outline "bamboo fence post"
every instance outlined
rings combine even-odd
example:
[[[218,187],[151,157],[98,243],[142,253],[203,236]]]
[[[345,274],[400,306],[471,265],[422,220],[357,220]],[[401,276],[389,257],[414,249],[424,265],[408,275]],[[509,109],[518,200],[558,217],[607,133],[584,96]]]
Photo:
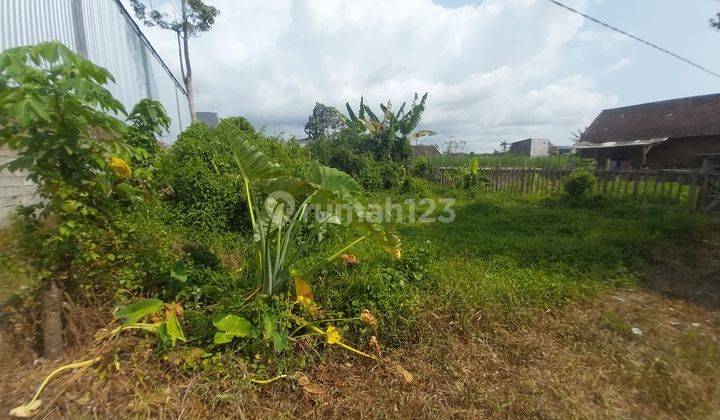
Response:
[[[678,204],[682,201],[681,200],[683,185],[682,181],[684,177],[683,174],[678,174],[677,177],[677,181],[678,187],[676,195],[676,200]]]
[[[641,172],[634,172],[633,175],[634,175],[633,192],[633,199],[636,201],[639,193],[640,173]]]
[[[699,208],[704,211],[706,203],[710,179],[708,171],[704,171],[700,186],[699,197]]]
[[[691,210],[695,210],[696,202],[696,198],[698,175],[696,172],[693,172],[690,178],[690,181],[687,200],[688,208]]]

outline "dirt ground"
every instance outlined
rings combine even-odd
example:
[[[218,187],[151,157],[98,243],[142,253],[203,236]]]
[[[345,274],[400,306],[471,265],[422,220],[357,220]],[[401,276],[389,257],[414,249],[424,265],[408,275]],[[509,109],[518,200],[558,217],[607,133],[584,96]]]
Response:
[[[428,311],[418,343],[409,348],[388,350],[382,365],[336,353],[301,376],[258,387],[243,379],[243,362],[228,360],[229,366],[214,376],[182,373],[154,359],[150,344],[131,337],[124,345],[126,358],[63,376],[52,382],[43,395],[43,408],[38,418],[74,417],[241,418],[309,417],[478,418],[489,417],[584,418],[669,418],[719,418],[720,408],[720,245],[709,240],[682,251],[652,255],[653,269],[647,272],[639,287],[615,291],[590,302],[578,302],[559,311],[539,311],[526,321],[510,323],[482,313],[470,314],[464,319]],[[29,358],[2,342],[0,389],[0,415],[27,399],[53,366],[46,362],[34,367]]]

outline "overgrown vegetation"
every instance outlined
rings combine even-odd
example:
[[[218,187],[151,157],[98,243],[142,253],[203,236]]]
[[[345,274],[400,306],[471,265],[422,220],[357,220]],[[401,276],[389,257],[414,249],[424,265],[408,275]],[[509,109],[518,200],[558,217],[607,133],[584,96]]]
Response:
[[[0,237],[0,268],[11,268],[18,279],[32,278],[32,289],[5,311],[10,340],[19,355],[50,344],[35,333],[46,325],[32,320],[49,308],[54,312],[59,341],[77,361],[58,370],[87,369],[66,380],[91,399],[100,394],[117,396],[117,404],[88,404],[84,397],[64,401],[63,413],[31,396],[38,379],[29,374],[20,387],[13,383],[12,404],[30,400],[17,413],[138,416],[219,414],[259,399],[250,386],[272,384],[265,404],[298,415],[307,407],[332,416],[332,405],[314,403],[327,392],[313,382],[338,365],[352,373],[326,380],[336,388],[371,378],[347,400],[370,393],[386,406],[355,402],[350,412],[380,416],[399,406],[401,416],[444,415],[440,407],[453,407],[458,416],[492,415],[581,416],[593,412],[573,410],[572,403],[591,401],[611,413],[691,416],[710,413],[717,400],[718,345],[708,336],[687,331],[664,346],[626,357],[620,352],[640,347],[635,319],[614,306],[576,317],[579,308],[602,306],[602,296],[637,285],[651,252],[668,251],[717,227],[715,220],[665,207],[617,201],[588,206],[594,184],[593,170],[580,164],[568,180],[563,197],[517,196],[483,192],[482,167],[501,165],[476,156],[455,165],[460,186],[452,190],[423,181],[433,164],[429,159],[410,160],[411,139],[431,132],[416,132],[427,96],[415,101],[408,112],[383,104],[381,120],[362,102],[357,115],[349,108],[341,130],[316,124],[309,148],[267,136],[241,117],[224,118],[217,129],[194,123],[167,149],[155,140],[170,124],[160,104],[142,100],[122,122],[125,111],[103,86],[112,76],[57,43],[7,51],[0,56],[0,144],[16,149],[19,157],[8,168],[24,170],[37,184],[43,200],[19,210],[12,239]],[[625,391],[630,411],[606,408],[619,399],[579,373],[588,369],[580,362],[592,364]],[[445,214],[439,199],[454,198],[452,223],[409,222],[397,213],[423,215],[427,221]],[[397,223],[371,217],[373,205],[390,199]],[[442,401],[426,396],[424,410],[410,411],[407,404],[431,393]],[[591,398],[578,397],[571,384],[578,384],[598,392]],[[574,375],[563,382],[543,375],[563,375],[565,368]],[[34,356],[16,370],[29,373]],[[92,376],[85,386],[75,382],[80,375]],[[537,395],[550,405],[537,408]],[[525,383],[514,385],[516,372]],[[55,288],[53,300],[43,297]]]

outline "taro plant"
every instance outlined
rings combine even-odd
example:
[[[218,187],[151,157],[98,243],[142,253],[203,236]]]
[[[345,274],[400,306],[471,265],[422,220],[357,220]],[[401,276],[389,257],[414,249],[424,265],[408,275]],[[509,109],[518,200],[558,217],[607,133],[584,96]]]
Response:
[[[427,93],[425,93],[420,100],[416,93],[409,110],[405,111],[406,103],[402,104],[396,113],[393,112],[391,100],[386,104],[379,104],[382,111],[382,119],[378,118],[362,97],[357,116],[348,102],[346,106],[348,113],[347,117],[341,115],[345,125],[360,133],[372,135],[375,156],[379,159],[389,159],[395,161],[407,161],[411,156],[411,142],[417,140],[422,137],[436,135],[434,131],[426,130],[414,131],[419,124],[425,108]]]
[[[287,284],[289,279],[295,277],[296,285],[303,285],[305,280],[325,264],[333,260],[367,237],[373,239],[395,258],[400,258],[400,241],[387,217],[369,213],[357,200],[362,191],[357,182],[347,174],[336,169],[317,164],[308,180],[288,176],[282,168],[270,162],[266,156],[251,144],[243,132],[227,127],[222,134],[232,147],[234,158],[240,170],[257,252],[257,262],[262,293],[272,295],[282,290]],[[300,235],[301,228],[319,234],[331,224],[343,224],[354,223],[364,228],[365,234],[352,240],[302,274],[294,273],[293,265],[312,245],[304,242]],[[252,191],[258,190],[266,194],[262,209]]]

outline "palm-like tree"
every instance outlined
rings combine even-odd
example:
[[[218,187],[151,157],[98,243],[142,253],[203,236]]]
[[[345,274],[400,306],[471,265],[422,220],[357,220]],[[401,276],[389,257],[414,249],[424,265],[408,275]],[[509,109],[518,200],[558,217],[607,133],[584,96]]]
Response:
[[[370,134],[375,142],[375,153],[378,158],[387,158],[398,161],[407,160],[411,155],[411,142],[425,136],[436,135],[434,131],[426,130],[414,131],[419,124],[425,108],[427,93],[418,101],[419,97],[416,93],[409,110],[405,111],[406,103],[403,103],[397,112],[393,113],[391,100],[386,104],[379,104],[384,116],[381,121],[365,102],[362,97],[357,116],[348,102],[347,106],[348,116],[341,116],[348,127],[364,134]]]

